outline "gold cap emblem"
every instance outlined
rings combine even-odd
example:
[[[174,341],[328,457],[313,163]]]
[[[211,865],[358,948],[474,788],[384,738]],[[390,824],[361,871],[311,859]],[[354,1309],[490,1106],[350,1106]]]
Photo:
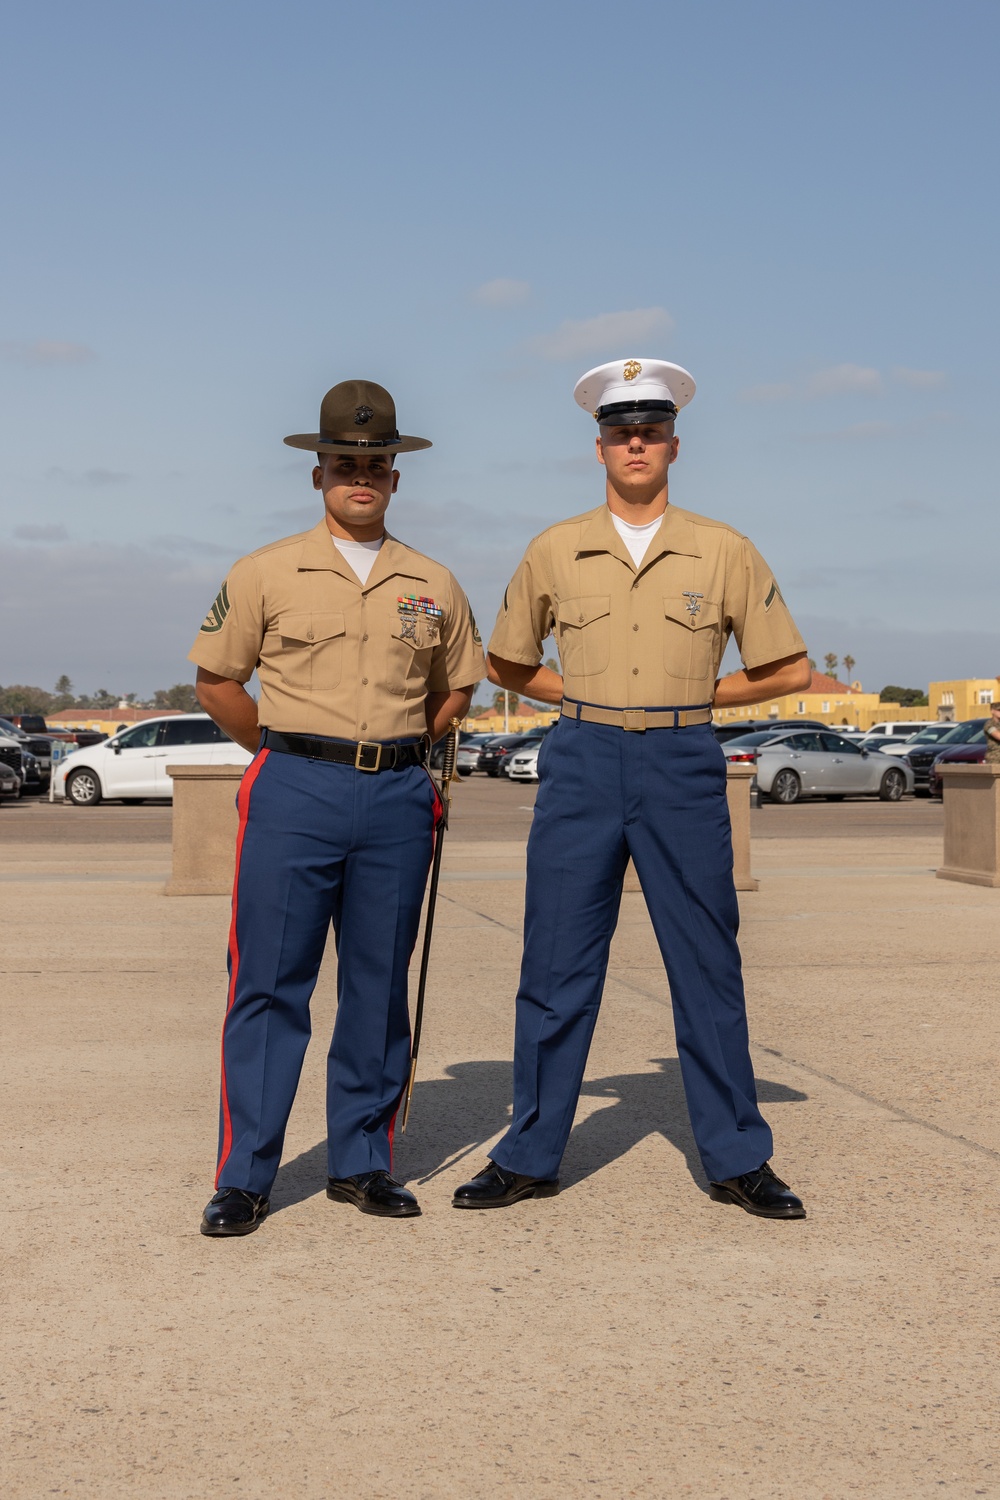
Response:
[[[625,381],[629,382],[635,379],[641,373],[642,369],[640,362],[634,359],[631,359],[625,363],[623,373]]]

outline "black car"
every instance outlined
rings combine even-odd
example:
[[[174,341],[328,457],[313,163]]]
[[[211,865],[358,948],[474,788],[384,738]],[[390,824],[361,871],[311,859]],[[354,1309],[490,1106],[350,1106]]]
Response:
[[[932,768],[939,755],[951,749],[968,743],[982,730],[988,721],[984,717],[953,724],[945,734],[937,734],[933,740],[922,743],[924,731],[917,735],[904,756],[914,773],[916,795],[927,795],[931,790]],[[936,731],[940,726],[928,726]]]
[[[28,753],[26,760],[27,779],[24,790],[38,792],[47,790],[51,776],[52,754],[51,739],[27,732],[24,728],[10,720],[0,717],[0,732],[18,741],[23,751]]]
[[[530,742],[536,742],[541,739],[551,726],[544,729],[530,731],[517,734],[495,735],[480,754],[478,768],[492,778],[504,773],[504,762],[515,749],[520,748]]]
[[[787,719],[750,719],[720,723],[713,726],[716,739],[723,745],[730,740],[756,731],[771,730],[775,732],[794,729],[827,730],[832,727],[824,722],[801,718]]]

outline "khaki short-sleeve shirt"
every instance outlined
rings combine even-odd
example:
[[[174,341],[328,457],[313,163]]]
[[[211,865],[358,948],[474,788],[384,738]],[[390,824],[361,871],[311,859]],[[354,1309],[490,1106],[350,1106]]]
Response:
[[[232,568],[195,641],[188,658],[213,673],[245,683],[256,669],[261,689],[259,716],[260,725],[289,733],[312,733],[340,738],[382,740],[422,735],[426,730],[424,703],[427,694],[471,687],[486,675],[481,641],[465,594],[449,570],[387,534],[364,585],[335,546],[324,518],[314,529],[270,544],[240,559]]]
[[[804,644],[768,566],[749,540],[730,526],[669,505],[638,570],[613,524],[610,511],[605,506],[553,526],[532,541],[506,592],[488,648],[495,656],[527,665],[540,663],[544,639],[555,632],[567,698],[614,708],[700,705],[712,701],[719,665],[730,634],[735,636],[745,667],[752,668],[804,652]]]

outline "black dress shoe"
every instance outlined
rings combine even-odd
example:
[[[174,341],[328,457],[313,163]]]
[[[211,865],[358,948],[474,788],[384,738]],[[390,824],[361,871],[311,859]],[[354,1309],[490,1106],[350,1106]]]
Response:
[[[758,1170],[728,1180],[710,1183],[711,1196],[715,1201],[735,1203],[753,1215],[782,1219],[802,1219],[807,1216],[803,1203],[773,1171],[766,1161]]]
[[[457,1208],[473,1209],[498,1208],[507,1206],[525,1198],[554,1196],[558,1190],[558,1180],[542,1180],[508,1171],[490,1160],[486,1167],[471,1180],[458,1188],[453,1196],[453,1206]]]
[[[266,1197],[235,1188],[224,1188],[216,1193],[205,1208],[199,1231],[204,1235],[214,1237],[229,1237],[249,1234],[256,1230],[269,1212],[269,1201]]]
[[[406,1217],[419,1216],[421,1211],[415,1196],[391,1177],[387,1171],[380,1169],[341,1179],[328,1178],[327,1195],[332,1200],[352,1204],[364,1213],[386,1217]]]

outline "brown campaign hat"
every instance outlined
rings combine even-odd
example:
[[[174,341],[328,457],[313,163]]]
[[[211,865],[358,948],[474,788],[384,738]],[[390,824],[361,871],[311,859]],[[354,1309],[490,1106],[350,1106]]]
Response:
[[[320,453],[379,449],[392,452],[415,451],[433,446],[429,440],[399,434],[397,427],[394,401],[389,392],[376,383],[363,380],[349,380],[337,384],[326,393],[321,404],[319,432],[286,436],[283,442],[290,446]]]

